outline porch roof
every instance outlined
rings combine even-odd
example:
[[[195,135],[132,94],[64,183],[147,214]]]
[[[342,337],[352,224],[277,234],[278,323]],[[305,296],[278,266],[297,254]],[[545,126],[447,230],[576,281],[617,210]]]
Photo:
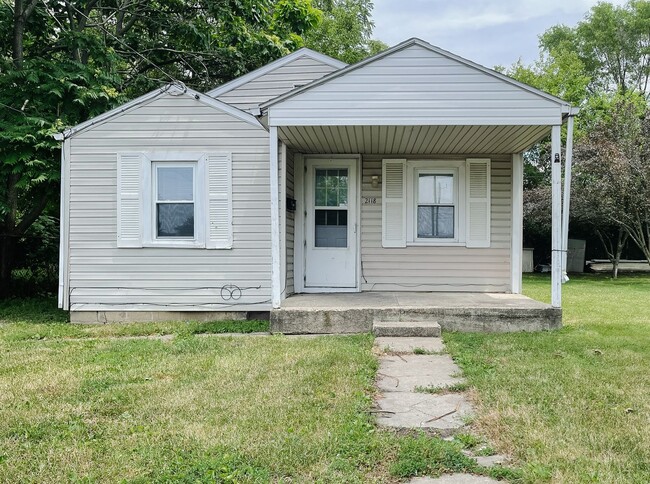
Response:
[[[507,154],[523,152],[550,133],[550,126],[511,126],[475,126],[284,126],[278,128],[278,137],[294,150],[304,153],[325,154],[334,153],[357,154],[401,154],[405,153],[426,155],[437,154]]]

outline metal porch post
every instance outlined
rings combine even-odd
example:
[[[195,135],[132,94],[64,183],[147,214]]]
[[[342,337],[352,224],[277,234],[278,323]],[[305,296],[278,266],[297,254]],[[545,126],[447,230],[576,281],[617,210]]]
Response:
[[[552,266],[551,281],[552,286],[551,295],[551,305],[555,308],[561,308],[562,272],[562,197],[561,174],[561,125],[552,126],[551,141],[552,186],[552,258],[551,262]]]
[[[279,193],[278,136],[277,127],[271,126],[269,130],[270,179],[271,211],[271,297],[273,308],[279,308],[281,304],[281,264],[279,208]]]

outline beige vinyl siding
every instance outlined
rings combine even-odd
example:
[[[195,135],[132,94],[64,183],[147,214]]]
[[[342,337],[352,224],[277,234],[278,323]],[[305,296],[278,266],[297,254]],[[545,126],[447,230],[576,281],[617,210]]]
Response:
[[[188,97],[166,95],[71,138],[70,181],[70,301],[72,310],[250,310],[264,310],[270,308],[270,209],[268,132]],[[214,250],[183,248],[148,248],[118,249],[116,245],[116,168],[117,152],[142,152],[179,151],[232,153],[233,215],[233,250]],[[221,286],[233,284],[242,288],[242,297],[238,302],[221,298]]]
[[[249,109],[292,90],[297,85],[304,85],[337,69],[329,65],[307,56],[301,56],[295,60],[243,85],[216,98],[240,109]]]
[[[411,45],[293,96],[269,108],[269,123],[274,126],[407,125],[552,125],[561,123],[561,105],[557,103],[455,60],[418,45]]]
[[[373,189],[371,182],[373,174],[381,178],[383,155],[364,155],[362,163],[362,197],[376,197],[378,203],[361,207],[361,235],[362,291],[427,291],[510,292],[510,274],[511,214],[512,173],[511,156],[501,155],[473,155],[461,156],[439,155],[424,158],[420,156],[398,156],[410,159],[440,159],[491,158],[491,247],[482,249],[459,247],[426,247],[382,248],[381,186]]]

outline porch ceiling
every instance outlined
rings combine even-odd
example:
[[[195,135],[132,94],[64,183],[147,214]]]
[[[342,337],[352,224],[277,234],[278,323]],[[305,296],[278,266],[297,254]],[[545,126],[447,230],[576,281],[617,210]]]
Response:
[[[297,151],[305,153],[419,154],[507,154],[523,152],[551,132],[549,126],[441,126],[284,126],[278,128],[279,137],[286,144]]]

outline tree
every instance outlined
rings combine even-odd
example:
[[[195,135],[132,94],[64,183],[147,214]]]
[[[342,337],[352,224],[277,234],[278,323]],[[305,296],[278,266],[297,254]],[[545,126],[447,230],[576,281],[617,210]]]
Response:
[[[59,179],[58,144],[50,136],[55,132],[101,113],[128,99],[175,79],[201,90],[212,87],[268,62],[303,45],[302,37],[320,21],[321,13],[307,0],[198,0],[194,2],[179,0],[102,0],[0,0],[0,293],[8,291],[14,261],[16,244],[49,204],[56,206]]]
[[[575,178],[573,196],[577,210],[575,214],[594,227],[614,267],[614,278],[617,273],[618,262],[628,237],[634,241],[650,262],[650,115],[645,107],[640,113],[638,104],[633,100],[622,98],[614,106],[609,120],[602,120],[576,147]]]
[[[323,20],[318,26],[307,33],[305,37],[306,46],[323,53],[339,59],[347,63],[355,63],[387,48],[386,44],[380,41],[371,39],[374,26],[371,17],[373,6],[372,0],[315,0],[315,5],[323,11]]]
[[[600,92],[615,93],[624,93],[628,91],[637,91],[648,97],[648,84],[650,73],[650,37],[648,33],[650,26],[650,2],[643,0],[633,0],[620,7],[606,2],[600,2],[592,8],[583,21],[573,28],[562,25],[553,27],[545,32],[540,38],[540,46],[549,53],[573,51],[584,66],[585,72],[590,78],[589,90],[592,94]]]

